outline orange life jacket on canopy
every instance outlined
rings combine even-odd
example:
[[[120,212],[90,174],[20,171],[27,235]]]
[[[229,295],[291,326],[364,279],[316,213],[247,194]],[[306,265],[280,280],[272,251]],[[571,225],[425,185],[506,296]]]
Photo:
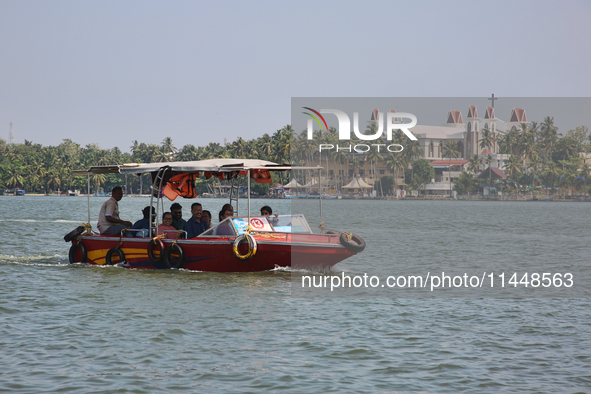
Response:
[[[182,173],[173,176],[166,185],[163,191],[163,193],[169,200],[173,201],[179,196],[186,198],[193,198],[198,197],[194,187],[195,179],[200,175],[197,173]]]

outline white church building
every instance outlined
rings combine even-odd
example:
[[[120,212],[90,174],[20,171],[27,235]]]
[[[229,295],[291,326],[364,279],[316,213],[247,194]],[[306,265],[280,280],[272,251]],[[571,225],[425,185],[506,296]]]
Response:
[[[499,153],[499,147],[497,142],[499,135],[503,135],[513,128],[520,130],[522,123],[528,123],[525,110],[521,108],[514,108],[509,115],[509,121],[501,120],[495,116],[494,107],[486,107],[483,114],[479,116],[476,106],[470,105],[464,118],[459,110],[449,110],[445,123],[439,126],[417,125],[410,130],[416,136],[423,151],[423,158],[429,161],[438,171],[436,177],[431,183],[426,185],[426,193],[433,195],[441,194],[448,195],[453,187],[453,179],[459,176],[468,160],[477,153],[484,168],[484,164],[489,155],[493,158],[490,167],[502,169],[509,155]],[[443,157],[443,147],[447,140],[453,141],[457,145],[458,157],[452,162],[450,170],[448,163],[448,159]],[[495,137],[491,147],[481,147],[481,134],[484,129],[490,130]]]
[[[494,133],[503,135],[513,127],[519,129],[521,123],[528,123],[525,110],[521,108],[514,108],[511,112],[509,122],[504,121],[495,117],[494,107],[486,107],[483,117],[479,117],[475,105],[470,105],[467,112],[465,122],[459,109],[449,111],[446,122],[440,126],[417,125],[410,130],[418,139],[420,145],[424,152],[424,159],[431,161],[443,159],[442,151],[446,140],[452,140],[457,144],[458,158],[467,160],[475,154],[483,156],[493,155],[494,160],[504,160],[506,155],[500,155],[498,145],[495,140],[491,147],[480,147],[480,135],[483,129],[487,129]]]

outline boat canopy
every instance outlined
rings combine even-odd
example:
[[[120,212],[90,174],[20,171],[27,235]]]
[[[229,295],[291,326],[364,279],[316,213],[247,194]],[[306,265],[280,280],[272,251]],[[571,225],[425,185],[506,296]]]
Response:
[[[323,167],[296,167],[289,164],[279,164],[264,160],[250,159],[241,159],[221,158],[219,159],[213,159],[197,161],[164,162],[162,163],[131,163],[119,165],[101,166],[95,166],[91,167],[87,170],[75,170],[71,173],[75,176],[85,176],[91,174],[109,174],[113,173],[126,174],[142,174],[156,172],[163,168],[168,168],[173,171],[182,172],[222,172],[245,171],[253,169],[264,169],[272,171],[303,170],[319,170]]]

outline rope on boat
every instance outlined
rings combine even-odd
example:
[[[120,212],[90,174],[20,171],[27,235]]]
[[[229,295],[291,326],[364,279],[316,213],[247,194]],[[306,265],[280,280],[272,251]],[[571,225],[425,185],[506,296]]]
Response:
[[[92,235],[93,232],[92,227],[90,223],[84,223],[83,221],[82,226],[84,226],[86,233],[85,235]]]
[[[262,238],[275,239],[282,239],[285,237],[281,235],[276,235],[271,233],[263,232],[252,232],[251,235],[253,236],[257,236]]]

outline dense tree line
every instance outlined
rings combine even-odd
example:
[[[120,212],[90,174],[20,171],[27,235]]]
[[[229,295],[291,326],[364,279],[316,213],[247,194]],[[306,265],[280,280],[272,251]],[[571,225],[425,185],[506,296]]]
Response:
[[[591,138],[588,127],[580,126],[568,131],[564,136],[560,134],[551,117],[547,117],[541,122],[523,123],[503,134],[493,132],[487,129],[482,130],[479,147],[490,149],[498,144],[499,152],[509,156],[501,165],[501,169],[509,176],[506,180],[493,181],[492,177],[486,182],[498,191],[509,192],[538,192],[547,191],[552,195],[558,190],[565,194],[589,193],[591,185],[589,178],[591,168],[589,159],[582,154],[591,152]],[[480,182],[471,175],[477,175],[488,167],[493,160],[492,154],[482,160],[482,156],[475,155],[469,159],[467,167],[471,174],[463,174],[455,183],[456,191],[461,194],[469,194],[477,192]]]
[[[319,144],[344,146],[335,129],[314,131],[313,139],[307,139],[307,131],[296,132],[288,125],[272,134],[249,140],[239,138],[228,144],[210,143],[204,146],[186,145],[178,149],[169,136],[158,145],[132,141],[131,153],[123,153],[120,148],[102,149],[96,143],[83,147],[67,138],[59,146],[44,146],[25,140],[25,144],[9,144],[0,138],[0,189],[20,187],[31,193],[45,193],[60,190],[86,190],[87,178],[72,176],[72,169],[84,169],[98,165],[200,160],[215,158],[254,158],[280,163],[311,166],[319,163],[332,174],[331,184],[338,189],[349,181],[366,162],[371,169],[369,174],[378,174],[377,167],[386,168],[392,175],[408,170],[405,180],[407,189],[421,189],[432,175],[419,160],[424,154],[417,141],[411,141],[399,130],[394,133],[392,142],[381,138],[370,143],[382,145],[381,149],[374,148],[363,154],[344,149],[319,151]],[[572,192],[582,190],[587,191],[591,185],[588,181],[589,167],[580,157],[580,152],[591,152],[589,129],[583,125],[561,136],[551,117],[546,117],[542,123],[531,122],[504,134],[481,130],[480,147],[492,148],[498,145],[500,152],[509,155],[502,168],[510,177],[499,188],[521,190],[547,187],[552,193],[559,188]],[[99,174],[91,177],[91,191],[109,190],[116,185],[126,185],[129,193],[149,192],[150,179],[146,176],[140,177],[111,174]],[[470,158],[467,169],[475,175],[487,167],[487,161],[476,155]],[[390,188],[398,187],[395,176],[390,180],[383,177],[376,185],[381,193],[388,193]],[[444,147],[443,156],[451,159],[460,156],[456,146],[449,140]],[[404,151],[397,153],[389,152],[385,147],[393,144],[404,145]],[[374,122],[369,122],[365,132],[374,135],[378,126]],[[346,146],[368,143],[354,138]],[[470,192],[471,188],[464,185],[457,191]],[[274,174],[274,180],[279,182],[288,181]],[[414,177],[415,169],[419,175]]]
[[[132,153],[123,153],[118,147],[111,149],[101,149],[98,144],[90,144],[83,147],[67,138],[59,146],[44,146],[25,140],[25,144],[9,144],[0,138],[0,189],[20,187],[31,193],[45,193],[61,190],[87,190],[87,178],[72,176],[72,170],[85,169],[99,165],[114,165],[128,163],[141,163],[198,160],[227,157],[256,158],[279,162],[290,162],[289,149],[284,148],[291,137],[288,127],[277,131],[272,137],[267,134],[260,138],[247,141],[241,138],[224,146],[217,143],[210,143],[205,146],[196,147],[190,144],[177,149],[169,136],[159,145],[133,141],[130,147]],[[107,191],[116,185],[127,185],[130,193],[139,193],[141,187],[144,193],[149,191],[150,180],[148,176],[138,177],[113,174],[100,174],[91,176],[91,190],[95,192],[102,189]]]

